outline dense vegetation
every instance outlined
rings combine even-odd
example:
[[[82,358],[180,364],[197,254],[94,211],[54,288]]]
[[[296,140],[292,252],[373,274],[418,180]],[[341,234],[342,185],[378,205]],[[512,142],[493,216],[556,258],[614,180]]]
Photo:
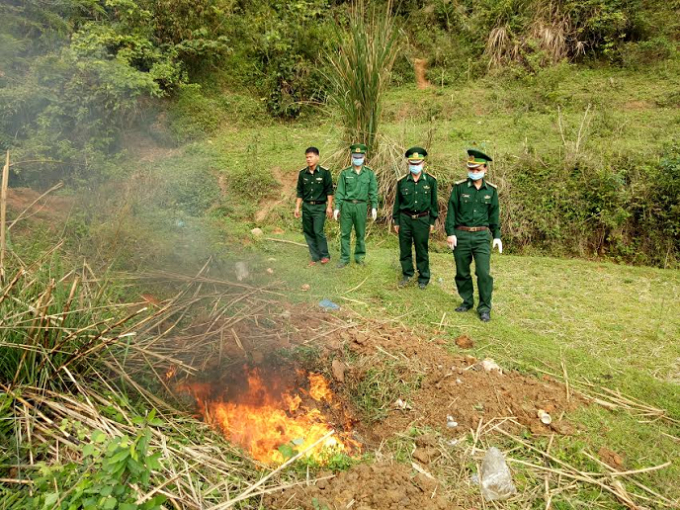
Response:
[[[3,2],[0,8],[0,149],[12,149],[15,161],[30,161],[13,166],[12,183],[43,186],[62,180],[87,187],[126,175],[119,152],[134,133],[144,132],[167,147],[198,139],[224,125],[263,124],[279,119],[323,122],[331,107],[324,107],[338,83],[332,79],[334,49],[343,38],[343,27],[353,26],[353,5],[343,1],[311,0],[293,2],[217,0],[183,1],[77,0],[49,2],[30,0]],[[439,87],[456,89],[486,80],[501,81],[507,89],[536,89],[536,95],[501,99],[517,113],[539,111],[585,112],[587,104],[554,94],[560,78],[576,68],[623,69],[653,76],[678,74],[679,1],[601,0],[547,2],[543,0],[416,0],[370,4],[390,11],[402,36],[391,79],[396,88],[414,83],[413,60],[426,59],[428,79]],[[581,146],[543,149],[532,154],[518,147],[496,156],[506,184],[506,220],[514,249],[540,248],[556,254],[611,255],[622,261],[672,266],[680,253],[678,189],[680,176],[677,141],[666,139],[651,147],[606,153]],[[656,99],[657,107],[672,111],[680,105],[677,91]],[[549,194],[539,197],[531,175],[538,175]],[[584,249],[569,247],[566,240],[584,234]],[[434,108],[427,114],[441,118],[445,113]]]

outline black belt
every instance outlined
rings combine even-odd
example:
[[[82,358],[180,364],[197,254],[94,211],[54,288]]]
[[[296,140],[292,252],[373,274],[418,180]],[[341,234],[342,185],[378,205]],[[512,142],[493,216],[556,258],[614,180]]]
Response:
[[[367,201],[365,200],[345,200],[348,202],[355,204],[361,203],[365,203]]]
[[[456,226],[455,229],[465,231],[471,232],[475,232],[489,230],[489,226],[478,226],[474,227],[462,226]]]
[[[328,202],[326,201],[304,201],[307,203],[311,205],[316,205],[325,204]]]
[[[415,219],[427,216],[431,213],[429,211],[419,212],[412,211],[408,210],[402,210],[401,213],[406,215],[410,217],[411,219]]]

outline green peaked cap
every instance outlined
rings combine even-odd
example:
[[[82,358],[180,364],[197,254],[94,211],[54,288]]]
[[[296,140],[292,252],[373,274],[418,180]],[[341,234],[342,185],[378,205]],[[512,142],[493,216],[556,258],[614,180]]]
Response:
[[[405,154],[405,157],[410,160],[422,160],[426,157],[428,153],[427,153],[426,149],[416,146],[408,149]]]
[[[368,149],[368,148],[365,144],[357,143],[356,144],[352,144],[350,147],[351,152],[354,153],[363,154],[367,153]]]
[[[467,151],[468,155],[468,159],[467,164],[468,167],[474,167],[485,164],[488,162],[493,162],[492,158],[488,156],[482,152],[475,149],[468,149]]]

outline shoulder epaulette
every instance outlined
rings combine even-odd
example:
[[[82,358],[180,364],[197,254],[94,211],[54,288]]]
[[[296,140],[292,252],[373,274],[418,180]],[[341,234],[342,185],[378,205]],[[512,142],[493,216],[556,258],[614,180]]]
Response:
[[[375,172],[372,170],[373,169],[367,166],[364,166],[364,169],[368,170],[372,172]]]
[[[488,181],[486,181],[486,185],[487,184],[492,187],[494,188],[498,188],[496,187],[498,186]]]
[[[457,185],[467,182],[467,178],[463,179],[462,179],[454,183],[454,185]]]
[[[434,179],[436,182],[436,176],[429,172],[426,172],[425,175],[430,178]]]
[[[307,169],[307,167],[306,167],[302,169],[301,169],[299,173],[302,173],[306,171]]]
[[[324,167],[320,165],[319,166],[319,170],[326,171],[328,171],[328,168]]]
[[[408,175],[404,175],[397,180],[400,181],[405,179],[409,176]]]

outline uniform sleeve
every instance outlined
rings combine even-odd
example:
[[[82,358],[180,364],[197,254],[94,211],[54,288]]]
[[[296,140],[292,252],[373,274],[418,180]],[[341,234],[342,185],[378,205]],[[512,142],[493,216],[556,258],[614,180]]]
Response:
[[[400,181],[397,181],[396,186],[394,203],[393,210],[393,219],[396,225],[399,225],[400,207],[401,196],[400,191]]]
[[[447,215],[445,225],[445,229],[447,236],[455,235],[455,227],[457,224],[457,219],[458,199],[456,187],[454,184],[451,191],[451,195],[448,204]]]
[[[335,195],[335,210],[339,210],[345,198],[345,186],[344,171],[339,174]]]
[[[332,178],[330,171],[326,171],[324,178],[325,180],[324,184],[324,188],[325,196],[331,196],[334,194]]]
[[[433,179],[431,194],[430,216],[430,225],[434,225],[439,215],[438,206],[437,183],[436,179]]]
[[[493,194],[489,211],[489,227],[493,235],[493,239],[500,239],[501,235],[500,222],[500,210],[498,194],[495,188]]]
[[[375,172],[371,171],[371,175],[369,183],[369,188],[368,192],[369,196],[369,199],[371,203],[371,207],[377,209],[378,205],[378,194],[377,181],[376,177]]]

